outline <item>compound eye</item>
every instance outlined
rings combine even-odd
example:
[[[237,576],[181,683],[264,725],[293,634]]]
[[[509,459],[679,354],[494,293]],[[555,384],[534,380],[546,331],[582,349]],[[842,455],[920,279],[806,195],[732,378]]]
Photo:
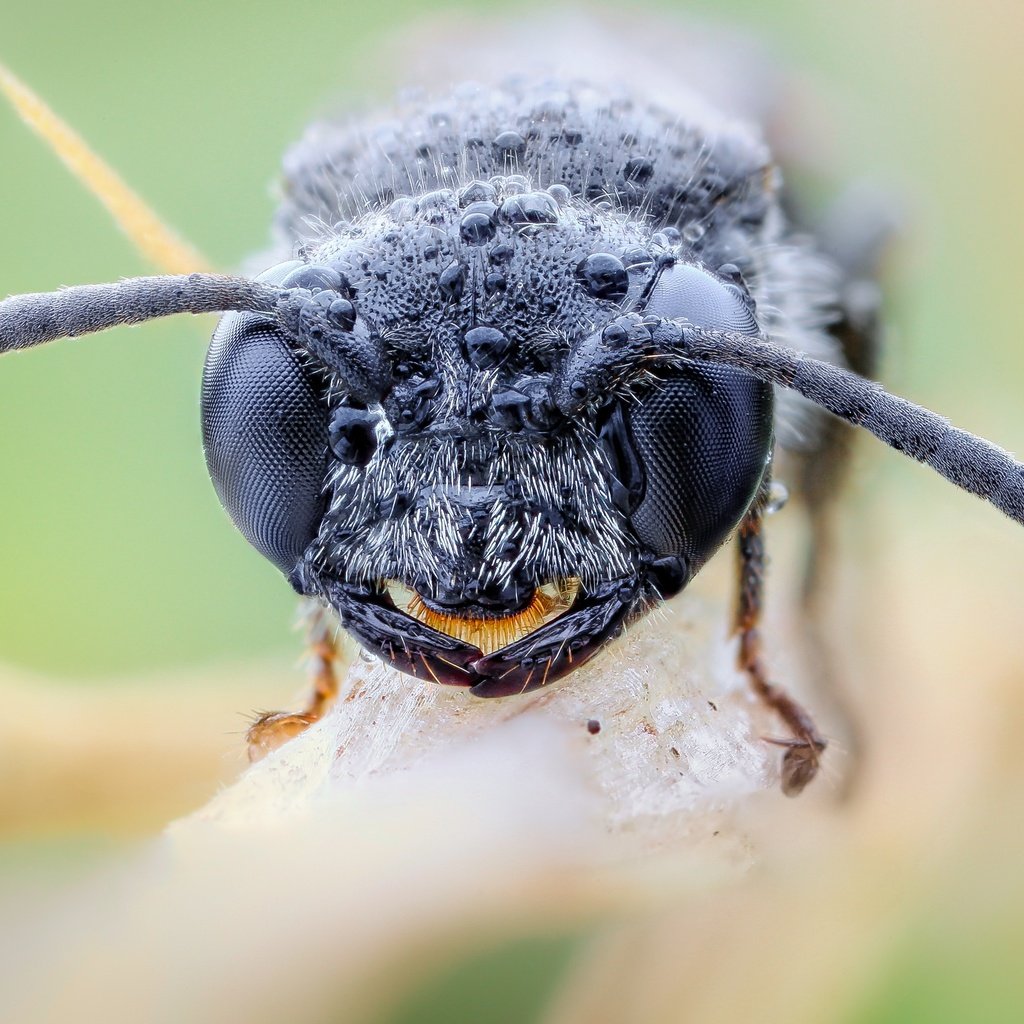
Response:
[[[731,532],[748,507],[764,474],[772,444],[773,398],[771,387],[729,367],[695,364],[666,375],[637,405],[624,407],[627,433],[636,462],[642,469],[642,497],[629,514],[635,534],[649,551],[660,557],[683,556],[694,573]],[[680,263],[664,270],[652,290],[645,311],[666,318],[686,318],[692,325],[756,334],[757,322],[741,288],[721,281],[700,267]]]
[[[695,326],[757,334],[758,326],[745,291],[735,284],[723,282],[698,266],[681,263],[677,263],[662,271],[649,295],[644,311],[666,319],[685,318]]]
[[[204,369],[202,391],[202,434],[208,469],[224,509],[249,542],[286,574],[291,572],[317,533],[324,509],[323,491],[328,451],[328,415],[321,389],[289,342],[268,319],[254,314],[234,313],[223,316],[213,337]]]

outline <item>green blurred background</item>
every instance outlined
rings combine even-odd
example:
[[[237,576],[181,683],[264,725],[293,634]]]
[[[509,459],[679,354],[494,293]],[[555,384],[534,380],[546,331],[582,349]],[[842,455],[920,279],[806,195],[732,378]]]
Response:
[[[220,512],[201,458],[196,398],[207,333],[201,324],[180,321],[120,332],[7,360],[0,375],[0,459],[4,468],[0,557],[5,579],[0,618],[0,654],[15,665],[82,678],[245,656],[289,655],[292,597],[271,566],[254,556]],[[1022,447],[1018,403],[1021,360],[1011,305],[1020,284],[1014,249],[1022,215],[1016,167],[1020,151],[1019,74],[996,50],[1006,42],[1000,17],[1020,17],[1011,3],[947,6],[791,2],[770,4],[734,1],[688,4],[685,10],[711,12],[762,35],[782,57],[835,97],[835,117],[821,146],[842,153],[847,172],[891,181],[911,199],[914,237],[906,284],[897,297],[901,350],[889,368],[901,385],[982,433]],[[353,100],[364,106],[387,94],[402,70],[368,58],[396,27],[422,14],[414,3],[304,4],[293,10],[251,3],[140,5],[109,2],[24,5],[3,23],[2,54],[165,218],[219,265],[229,268],[266,243],[272,207],[270,189],[284,149],[315,111]],[[100,208],[6,109],[0,109],[4,204],[0,289],[12,293],[115,278],[148,269]],[[918,478],[890,462],[893,479]]]
[[[297,655],[293,596],[274,568],[249,549],[221,511],[205,472],[199,439],[198,388],[208,331],[179,319],[4,359],[0,372],[0,662],[20,678],[39,674],[85,690],[130,677],[134,686],[165,685],[169,673],[286,673]],[[899,390],[1018,452],[1024,451],[1020,398],[1024,353],[1019,337],[1024,192],[1021,188],[1024,14],[1013,0],[972,3],[709,0],[645,5],[650,9],[711,15],[755,33],[811,83],[832,117],[821,124],[821,146],[832,153],[840,176],[890,181],[907,198],[908,230],[891,303],[897,346],[886,363],[886,377]],[[283,149],[317,111],[385,99],[402,70],[388,64],[385,42],[392,30],[428,13],[413,3],[190,3],[145,5],[96,1],[20,5],[0,26],[0,56],[94,146],[167,220],[217,264],[229,269],[267,242],[274,178]],[[914,602],[916,592],[897,593],[904,578],[927,566],[932,608],[918,609],[936,631],[991,644],[991,616],[1011,624],[1018,617],[1024,540],[991,512],[894,457],[872,457],[855,499],[869,513],[877,559],[904,572],[885,577],[881,600]],[[0,292],[13,293],[127,276],[148,270],[98,205],[7,109],[0,105]],[[1022,1019],[1021,984],[995,968],[995,951],[1024,953],[1019,921],[989,935],[992,952],[952,973],[946,941],[916,936],[862,1021]],[[471,1006],[470,971],[447,992],[442,982],[408,1018],[455,1021],[500,1018],[457,1014],[452,1003]],[[982,1017],[962,1014],[982,990],[995,999]],[[475,2],[445,8],[510,13],[506,4]],[[540,980],[562,961],[547,953],[533,959]],[[516,8],[543,29],[544,8],[520,2]],[[526,960],[515,990],[531,994]],[[1019,647],[1011,628],[1002,641]]]

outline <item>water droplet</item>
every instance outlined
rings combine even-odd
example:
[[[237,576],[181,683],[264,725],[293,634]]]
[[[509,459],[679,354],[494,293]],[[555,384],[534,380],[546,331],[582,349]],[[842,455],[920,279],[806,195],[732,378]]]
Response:
[[[481,369],[491,368],[499,363],[510,347],[510,342],[505,334],[493,327],[481,326],[471,329],[464,334],[464,343],[467,357],[474,366]]]
[[[627,272],[622,262],[617,256],[607,253],[597,253],[589,256],[577,266],[577,277],[595,298],[616,302],[621,301],[627,294],[629,285]]]
[[[617,321],[613,321],[604,328],[601,337],[603,342],[612,348],[618,348],[623,346],[627,342],[629,335],[625,326]]]
[[[505,291],[507,284],[505,276],[499,273],[491,273],[486,276],[485,281],[485,289],[488,294],[492,294]]]
[[[637,272],[646,269],[652,265],[653,259],[650,253],[645,249],[641,247],[631,247],[623,252],[622,257],[622,261],[629,272]]]
[[[644,185],[650,180],[654,172],[654,165],[651,160],[634,158],[627,161],[623,170],[624,176],[627,182],[631,182],[640,185]]]
[[[419,211],[422,212],[434,209],[451,209],[455,203],[455,199],[453,191],[449,189],[439,189],[424,194],[419,197],[418,203]]]
[[[706,231],[706,227],[698,222],[691,222],[685,226],[682,232],[682,237],[689,243],[694,243],[700,240],[704,235]]]
[[[485,201],[492,202],[496,199],[496,191],[493,185],[483,181],[475,180],[464,187],[459,193],[459,200],[460,206],[465,207],[472,203]]]
[[[494,148],[500,153],[510,155],[519,156],[524,152],[526,143],[522,135],[516,131],[512,130],[507,130],[500,133],[494,138],[493,143]]]
[[[533,192],[507,198],[502,205],[501,212],[503,217],[513,224],[552,224],[558,222],[558,206],[554,199],[547,193]]]
[[[366,410],[361,410],[345,406],[336,409],[330,421],[328,434],[330,446],[336,458],[345,465],[364,466],[369,463],[377,447],[375,426],[378,417]]]
[[[491,262],[498,265],[506,263],[512,258],[514,251],[512,245],[505,243],[499,243],[490,249],[488,254]]]
[[[530,401],[526,395],[514,388],[508,388],[494,393],[491,402],[495,420],[502,425],[511,430],[519,430],[523,427],[525,418],[529,411]]]
[[[469,206],[460,223],[460,237],[467,243],[473,245],[481,245],[492,239],[496,232],[495,216],[496,208],[492,202],[476,202]]]
[[[789,497],[789,491],[785,484],[778,480],[773,480],[770,485],[768,499],[764,511],[765,516],[773,515],[782,510],[788,501]]]
[[[514,196],[527,192],[531,190],[531,183],[525,176],[517,174],[512,174],[496,179],[499,184],[500,191],[504,197]]]
[[[299,288],[308,290],[312,292],[327,291],[340,292],[347,287],[347,282],[341,273],[333,267],[319,264],[306,264],[290,272],[281,283],[282,288]]]
[[[351,302],[346,299],[337,299],[332,302],[327,311],[327,316],[332,323],[344,331],[351,331],[355,324],[357,315],[355,308]]]
[[[571,193],[568,187],[562,184],[556,184],[549,187],[547,191],[560,207],[569,202],[571,198]]]
[[[453,262],[444,269],[439,277],[438,285],[441,296],[447,301],[458,301],[463,293],[466,276],[466,268],[458,262]]]
[[[409,220],[417,213],[418,205],[413,199],[406,197],[401,197],[392,202],[387,211],[389,216],[393,222],[400,224]]]

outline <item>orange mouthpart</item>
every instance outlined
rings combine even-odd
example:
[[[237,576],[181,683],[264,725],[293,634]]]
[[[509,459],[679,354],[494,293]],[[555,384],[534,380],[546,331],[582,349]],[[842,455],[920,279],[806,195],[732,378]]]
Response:
[[[570,607],[579,589],[579,578],[571,578],[536,588],[529,604],[520,611],[510,615],[486,618],[461,616],[437,611],[427,606],[418,594],[413,593],[402,603],[407,613],[430,627],[478,648],[486,655],[498,650],[528,635]],[[388,584],[393,595],[397,588],[395,584]]]

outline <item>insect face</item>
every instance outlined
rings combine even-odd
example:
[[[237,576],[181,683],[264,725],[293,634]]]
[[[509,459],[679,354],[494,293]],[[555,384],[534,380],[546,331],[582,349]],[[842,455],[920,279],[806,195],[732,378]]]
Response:
[[[693,368],[626,379],[618,363],[632,352],[628,330],[610,324],[627,311],[687,317],[704,326],[757,331],[749,297],[741,287],[681,259],[676,240],[611,207],[573,201],[562,185],[539,191],[523,176],[511,174],[401,200],[311,247],[307,263],[292,261],[263,275],[261,280],[310,291],[304,356],[264,316],[229,313],[215,335],[204,382],[204,435],[211,474],[227,509],[250,541],[289,575],[299,591],[328,601],[362,643],[413,673],[495,694],[541,686],[581,663],[652,602],[677,591],[724,539],[748,507],[768,464],[772,433],[771,389],[727,368]]]
[[[659,600],[680,591],[733,530],[738,537],[738,661],[758,696],[787,724],[782,788],[796,794],[815,775],[825,743],[805,711],[769,679],[760,639],[768,474],[775,443],[792,458],[819,538],[828,506],[812,477],[836,480],[846,447],[833,429],[814,449],[815,405],[873,434],[1024,523],[1024,467],[1008,453],[891,394],[845,367],[869,370],[878,335],[872,280],[876,256],[857,245],[827,247],[787,223],[778,176],[757,130],[719,119],[692,98],[671,113],[605,88],[541,81],[457,89],[446,101],[414,103],[396,121],[362,127],[317,126],[288,154],[277,227],[291,257],[255,279],[202,274],[148,278],[10,298],[0,304],[0,352],[179,312],[222,312],[204,374],[202,420],[208,466],[224,506],[248,540],[281,570],[299,592],[332,609],[361,645],[408,673],[496,697],[544,686],[586,661]],[[309,713],[284,717],[282,735],[303,727],[323,711],[320,697]],[[807,593],[820,582],[811,568]]]

